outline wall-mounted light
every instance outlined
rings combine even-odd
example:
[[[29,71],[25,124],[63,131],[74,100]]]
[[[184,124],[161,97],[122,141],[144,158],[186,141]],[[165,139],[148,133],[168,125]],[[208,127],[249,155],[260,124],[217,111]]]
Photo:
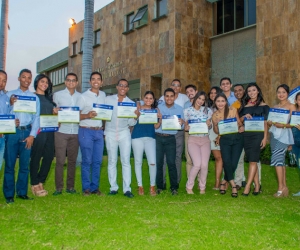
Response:
[[[76,25],[76,22],[74,18],[70,18],[69,21],[72,26]]]

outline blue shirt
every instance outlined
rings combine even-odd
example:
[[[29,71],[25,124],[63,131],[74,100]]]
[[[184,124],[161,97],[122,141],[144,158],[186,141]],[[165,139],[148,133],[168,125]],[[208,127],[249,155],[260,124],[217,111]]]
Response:
[[[168,108],[165,103],[162,103],[158,105],[159,110],[162,115],[180,115],[181,119],[183,119],[183,108],[180,106],[174,103],[174,104],[172,107]],[[177,134],[177,130],[162,130],[162,125],[157,129],[156,128],[155,132],[163,134],[169,134],[173,135]],[[182,125],[182,129],[183,127],[185,125]]]
[[[229,104],[230,107],[237,99],[234,94],[234,92],[230,92],[230,95],[227,99],[227,100]]]
[[[19,112],[15,113],[13,111],[13,106],[10,106],[10,113],[15,115],[16,119],[19,119],[20,123],[19,127],[20,126],[26,126],[31,124],[31,130],[30,135],[36,137],[37,133],[39,129],[40,123],[40,102],[38,97],[33,93],[28,90],[24,92],[19,88],[18,89],[11,91],[8,92],[7,95],[9,98],[13,95],[30,96],[36,97],[36,114]]]
[[[186,109],[192,106],[192,102],[190,100],[188,101],[184,104],[184,109]]]
[[[155,129],[153,124],[139,124],[138,120],[136,124],[134,127],[131,135],[133,139],[145,137],[150,137],[155,139]]]
[[[9,114],[9,98],[4,91],[0,91],[0,113],[1,115],[8,114]]]

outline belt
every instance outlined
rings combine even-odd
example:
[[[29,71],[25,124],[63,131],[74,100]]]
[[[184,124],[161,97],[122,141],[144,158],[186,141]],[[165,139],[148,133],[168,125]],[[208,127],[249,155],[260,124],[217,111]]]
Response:
[[[18,129],[22,130],[26,130],[31,128],[31,124],[25,126],[21,126],[15,127]]]
[[[78,127],[87,129],[96,130],[103,130],[103,127],[90,127],[84,126],[80,126]]]
[[[172,134],[168,134],[156,133],[158,132],[154,133],[159,136],[165,136],[163,137],[171,136],[175,136]]]

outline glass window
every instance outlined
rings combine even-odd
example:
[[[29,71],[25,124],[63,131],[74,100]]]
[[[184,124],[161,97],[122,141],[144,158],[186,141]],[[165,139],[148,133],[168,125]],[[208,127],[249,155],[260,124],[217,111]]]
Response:
[[[256,23],[256,0],[248,0],[248,25],[251,25]]]
[[[217,18],[216,16],[217,20],[217,34],[222,34],[223,32],[223,3],[224,2],[221,1],[217,2]]]
[[[159,17],[167,14],[167,0],[157,0],[157,17]]]
[[[144,15],[145,16],[148,9],[148,6],[143,6],[145,7],[140,8],[137,13],[133,19],[132,23],[133,21],[133,23],[136,22],[137,22],[143,19]]]
[[[132,22],[134,17],[134,13],[129,13],[131,14],[126,15],[126,22],[125,31],[129,31],[133,29],[133,24]]]
[[[72,55],[76,55],[77,53],[77,42],[74,42],[72,45]]]
[[[83,40],[84,38],[82,36],[80,43],[80,52],[84,51],[82,50],[83,48]]]
[[[94,32],[94,45],[99,45],[100,43],[100,33],[101,35],[100,30],[98,30]]]
[[[245,0],[235,0],[236,2],[236,25],[235,29],[239,29],[240,28],[245,27],[245,22],[244,24],[245,16],[245,8],[244,4]]]
[[[224,3],[224,17],[223,15],[224,21],[224,32],[228,32],[233,30],[234,28],[234,0],[225,0]]]

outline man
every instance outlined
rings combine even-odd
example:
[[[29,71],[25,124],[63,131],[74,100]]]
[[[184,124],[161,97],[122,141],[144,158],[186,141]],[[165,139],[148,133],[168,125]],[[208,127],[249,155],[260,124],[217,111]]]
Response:
[[[181,177],[181,173],[182,155],[184,144],[184,137],[185,133],[182,129],[175,134],[176,144],[176,162],[177,174],[178,184],[180,183]],[[179,105],[180,107],[184,108],[185,103],[189,101],[189,98],[184,94],[180,93],[182,88],[181,83],[179,79],[174,79],[171,84],[171,88],[173,89],[175,94],[174,99],[175,104]],[[164,191],[166,188],[166,162],[164,165]],[[163,95],[160,99],[161,103],[162,102],[166,99]]]
[[[231,90],[232,86],[231,79],[228,77],[223,77],[220,81],[220,87],[227,98],[227,100],[229,104],[229,106],[231,105],[237,100],[234,94]]]
[[[194,100],[194,98],[197,92],[197,87],[194,85],[190,84],[185,87],[186,95],[187,95],[189,99],[190,100],[186,102],[184,106],[184,109],[188,108],[193,105],[192,104]],[[187,130],[185,133],[185,150],[186,162],[186,166],[187,178],[189,175],[189,173],[192,167],[192,161],[188,152],[187,144],[189,136],[189,132]]]
[[[78,140],[78,130],[79,126],[78,123],[61,123],[58,132],[55,132],[55,151],[56,157],[55,180],[56,190],[52,195],[61,195],[64,186],[63,175],[63,168],[67,154],[68,163],[67,168],[67,181],[66,192],[70,194],[75,194],[76,190],[74,189],[75,181],[76,160],[77,158],[79,145]],[[55,93],[53,99],[56,104],[58,108],[64,106],[71,107],[75,107],[80,100],[81,96],[76,90],[78,83],[78,76],[74,73],[68,73],[65,78],[65,84],[66,88],[62,90]]]
[[[98,115],[93,109],[93,104],[105,104],[105,93],[99,90],[103,83],[101,73],[97,72],[92,72],[90,78],[90,82],[91,88],[82,94],[79,100],[78,105],[81,111],[78,138],[82,155],[81,170],[82,190],[84,196],[89,196],[90,194],[103,195],[99,190],[100,174],[100,170],[102,162],[104,143],[103,127],[102,120],[90,120]]]
[[[130,118],[117,118],[118,108],[118,102],[126,102],[133,103],[133,101],[126,96],[126,95],[129,90],[129,85],[127,79],[120,79],[116,87],[118,92],[115,95],[107,96],[105,102],[108,105],[113,105],[113,112],[111,121],[106,121],[105,130],[105,139],[108,157],[108,174],[110,186],[110,190],[109,195],[115,195],[118,193],[117,174],[118,148],[120,149],[120,155],[122,167],[123,183],[123,190],[124,196],[129,198],[133,198],[134,196],[131,191],[131,167],[130,163],[131,143],[131,136],[129,126],[134,126],[136,123],[136,119]],[[139,113],[135,110],[136,114]]]
[[[20,71],[18,79],[20,85],[18,89],[8,92],[7,95],[10,99],[10,113],[15,115],[16,119],[19,119],[19,126],[16,127],[16,134],[7,134],[6,139],[5,162],[4,178],[3,189],[7,204],[14,203],[15,187],[16,187],[17,198],[20,198],[24,200],[33,200],[27,196],[28,184],[29,164],[31,149],[34,139],[36,136],[39,128],[40,118],[39,119],[40,111],[40,107],[39,98],[33,93],[28,90],[32,80],[32,75],[31,71],[27,69],[24,69]],[[15,113],[13,110],[14,104],[19,101],[16,96],[24,96],[35,97],[35,104],[36,112],[34,113],[21,112]],[[17,182],[15,186],[15,164],[19,154],[19,169]]]
[[[168,167],[169,176],[170,182],[170,189],[173,195],[177,195],[179,186],[178,181],[178,177],[176,163],[174,156],[176,153],[176,140],[175,136],[178,131],[176,130],[162,130],[162,125],[157,129],[155,130],[156,134],[156,150],[157,172],[157,176],[156,180],[157,186],[157,194],[160,194],[165,187],[164,185],[163,174],[164,156],[166,156],[166,160]],[[183,116],[183,108],[178,105],[174,103],[175,99],[175,91],[171,88],[169,88],[164,91],[164,102],[158,105],[158,107],[162,116],[167,115],[180,115],[179,122],[182,127],[183,127],[184,122],[182,118]],[[160,124],[163,121],[160,119]]]

